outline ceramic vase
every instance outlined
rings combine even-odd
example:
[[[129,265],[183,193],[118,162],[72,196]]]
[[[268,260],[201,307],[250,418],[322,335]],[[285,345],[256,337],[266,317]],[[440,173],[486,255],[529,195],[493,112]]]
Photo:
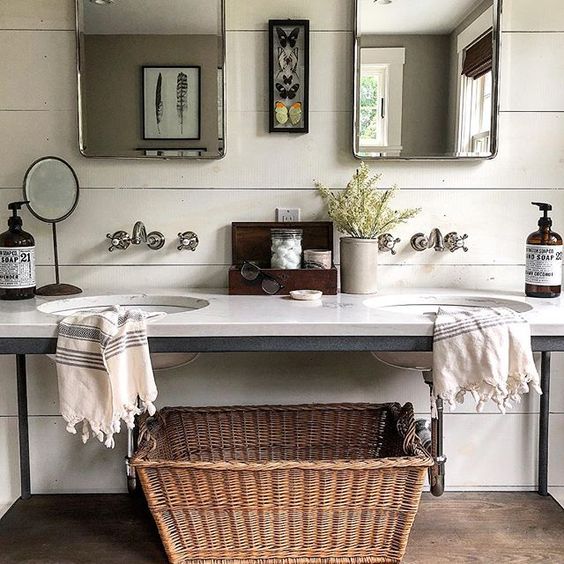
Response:
[[[378,239],[365,239],[349,237],[344,237],[340,239],[340,270],[341,292],[352,294],[371,294],[377,292],[377,277],[378,255],[379,250],[378,245]]]

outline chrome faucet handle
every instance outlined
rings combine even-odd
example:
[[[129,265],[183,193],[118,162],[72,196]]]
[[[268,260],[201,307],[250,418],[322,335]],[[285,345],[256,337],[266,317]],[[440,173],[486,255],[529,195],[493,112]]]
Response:
[[[125,250],[129,247],[131,243],[131,239],[129,235],[124,231],[120,230],[112,234],[108,233],[106,236],[106,238],[111,240],[111,245],[108,250],[112,252],[115,250]]]
[[[146,239],[146,243],[150,250],[158,250],[162,248],[165,244],[166,240],[163,234],[157,231],[154,231],[147,234]]]
[[[410,242],[411,246],[415,251],[420,252],[427,250],[429,245],[429,238],[422,233],[417,233],[412,236]]]
[[[468,234],[460,235],[456,232],[450,232],[445,236],[444,240],[446,248],[452,253],[460,249],[461,249],[465,252],[468,252],[468,248],[465,243],[466,239],[468,238]]]
[[[392,256],[397,254],[397,251],[395,249],[396,244],[402,240],[399,238],[395,238],[392,234],[388,233],[384,233],[378,237],[378,247],[381,252],[391,252]]]
[[[184,250],[188,250],[195,251],[199,244],[199,239],[196,233],[191,231],[187,231],[178,233],[179,243],[177,249],[180,251]]]

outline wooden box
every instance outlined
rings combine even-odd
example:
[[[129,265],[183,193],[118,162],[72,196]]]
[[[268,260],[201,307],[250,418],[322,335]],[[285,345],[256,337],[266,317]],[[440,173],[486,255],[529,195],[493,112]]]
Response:
[[[332,268],[326,270],[308,269],[290,270],[270,269],[271,255],[271,228],[297,228],[303,230],[302,250],[311,249],[327,249],[334,253],[333,236],[333,222],[233,222],[232,227],[232,265],[229,271],[229,294],[234,295],[267,295],[262,290],[260,281],[248,281],[241,276],[240,271],[241,267],[245,261],[253,262],[268,274],[276,279],[284,286],[279,295],[287,294],[291,291],[303,289],[319,290],[328,295],[337,295],[338,273],[333,263]]]

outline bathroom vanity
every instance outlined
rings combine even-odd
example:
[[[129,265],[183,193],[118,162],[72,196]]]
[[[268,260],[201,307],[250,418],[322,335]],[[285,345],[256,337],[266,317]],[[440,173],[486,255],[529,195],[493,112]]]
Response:
[[[55,353],[58,319],[76,309],[95,308],[117,304],[155,311],[164,310],[168,315],[147,325],[151,353],[208,352],[259,352],[362,351],[399,352],[432,351],[434,317],[439,305],[477,306],[481,307],[504,306],[519,312],[530,322],[533,350],[542,353],[542,390],[540,417],[538,493],[548,495],[548,433],[551,351],[564,351],[564,307],[560,300],[527,299],[518,294],[438,289],[420,289],[366,296],[340,295],[326,296],[319,302],[297,302],[288,297],[228,296],[224,290],[193,290],[183,295],[169,290],[150,295],[135,293],[116,296],[87,296],[65,300],[39,299],[17,302],[0,302],[0,354],[16,356],[21,470],[21,493],[23,500],[31,497],[31,486],[27,416],[27,386],[34,384],[26,376],[26,355]]]

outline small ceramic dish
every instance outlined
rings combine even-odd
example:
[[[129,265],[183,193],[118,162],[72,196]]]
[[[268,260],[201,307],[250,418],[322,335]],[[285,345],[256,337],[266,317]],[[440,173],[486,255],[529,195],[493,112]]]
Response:
[[[290,296],[295,300],[304,301],[313,301],[321,299],[323,292],[316,290],[296,290],[290,292]]]

